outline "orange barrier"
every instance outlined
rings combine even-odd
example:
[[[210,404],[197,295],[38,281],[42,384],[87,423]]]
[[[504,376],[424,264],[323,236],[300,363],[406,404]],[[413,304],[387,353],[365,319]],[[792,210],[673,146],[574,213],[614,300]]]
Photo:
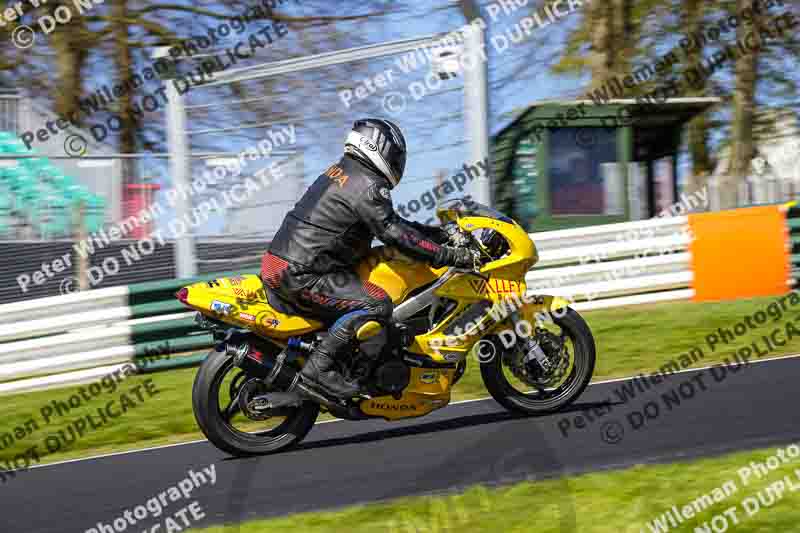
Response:
[[[788,282],[791,271],[788,246],[788,233],[784,210],[779,206],[766,206],[688,215],[692,239],[690,246],[694,296],[694,301],[712,301],[784,294],[789,291]]]

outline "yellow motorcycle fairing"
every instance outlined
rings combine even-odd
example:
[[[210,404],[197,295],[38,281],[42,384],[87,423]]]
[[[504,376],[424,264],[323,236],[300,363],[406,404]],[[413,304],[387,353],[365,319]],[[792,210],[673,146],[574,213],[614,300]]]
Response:
[[[527,294],[525,275],[538,259],[538,253],[534,244],[525,230],[517,224],[484,217],[458,217],[457,213],[444,211],[439,213],[441,219],[458,223],[462,229],[471,232],[482,229],[492,229],[503,235],[508,243],[509,251],[503,258],[486,263],[477,274],[464,273],[453,277],[434,292],[436,296],[452,299],[459,302],[457,307],[430,332],[416,337],[408,351],[427,356],[437,362],[459,362],[467,356],[481,338],[498,332],[508,327],[511,312],[516,311],[523,317],[535,318],[538,313],[556,310],[567,306],[568,302],[562,298]],[[465,324],[458,333],[453,331],[453,317],[459,317],[478,302],[485,302],[485,312]]]
[[[412,367],[409,384],[403,391],[401,398],[396,400],[390,395],[363,400],[359,405],[362,411],[368,415],[377,416],[392,420],[413,417],[422,416],[447,405],[451,398],[451,391],[454,375],[456,371],[454,368],[424,368]]]

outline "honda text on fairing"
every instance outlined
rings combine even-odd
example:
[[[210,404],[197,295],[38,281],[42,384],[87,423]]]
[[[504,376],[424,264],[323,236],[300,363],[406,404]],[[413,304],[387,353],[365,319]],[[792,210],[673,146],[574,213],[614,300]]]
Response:
[[[235,455],[261,454],[281,450],[299,443],[312,428],[321,410],[339,418],[353,420],[377,418],[395,420],[422,416],[449,405],[452,388],[464,374],[468,361],[477,363],[489,394],[508,410],[530,414],[552,413],[574,402],[590,382],[595,364],[595,342],[585,320],[560,297],[527,294],[525,275],[539,258],[534,242],[519,224],[490,208],[463,200],[449,201],[436,212],[453,246],[473,250],[482,258],[474,268],[433,267],[411,259],[391,247],[377,247],[357,266],[360,279],[384,288],[395,306],[389,323],[384,327],[374,320],[360,326],[356,336],[360,342],[349,358],[341,362],[339,372],[360,387],[360,395],[342,399],[308,387],[299,375],[315,345],[326,333],[324,323],[290,313],[258,275],[224,277],[183,287],[177,295],[181,302],[198,311],[198,324],[212,332],[217,343],[199,369],[193,388],[193,409],[199,425],[210,441],[222,450]],[[509,342],[509,331],[526,332]]]

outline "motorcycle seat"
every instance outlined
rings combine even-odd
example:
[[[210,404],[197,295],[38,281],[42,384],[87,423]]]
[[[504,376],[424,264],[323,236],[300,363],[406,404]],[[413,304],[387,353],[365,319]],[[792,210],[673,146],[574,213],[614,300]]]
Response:
[[[267,299],[268,304],[274,309],[286,315],[304,316],[308,311],[303,309],[297,304],[289,301],[265,284],[263,284],[264,289]]]

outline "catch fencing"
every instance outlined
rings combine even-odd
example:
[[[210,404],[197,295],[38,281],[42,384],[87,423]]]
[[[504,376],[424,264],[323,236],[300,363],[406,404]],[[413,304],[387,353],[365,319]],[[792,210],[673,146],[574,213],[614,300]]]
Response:
[[[173,295],[179,288],[192,283],[235,274],[254,273],[258,270],[239,269],[193,278],[150,282],[0,305],[0,394],[17,393],[88,382],[133,362],[141,373],[193,366],[201,362],[212,343],[211,335],[197,328],[192,315]],[[539,263],[525,278],[529,292],[559,295],[568,298],[576,309],[581,310],[694,298],[696,286],[692,254],[693,235],[691,215],[530,234],[539,251]],[[800,207],[774,207],[785,215],[786,262],[791,261],[790,276],[782,282],[786,291],[795,283],[800,265]]]

